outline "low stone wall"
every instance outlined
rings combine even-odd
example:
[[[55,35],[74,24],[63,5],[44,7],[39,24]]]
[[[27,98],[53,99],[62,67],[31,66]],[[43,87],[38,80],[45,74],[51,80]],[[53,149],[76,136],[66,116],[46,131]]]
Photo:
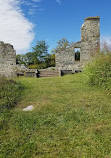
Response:
[[[17,73],[16,75],[16,52],[11,44],[5,43],[4,42],[0,42],[0,77],[16,77]]]

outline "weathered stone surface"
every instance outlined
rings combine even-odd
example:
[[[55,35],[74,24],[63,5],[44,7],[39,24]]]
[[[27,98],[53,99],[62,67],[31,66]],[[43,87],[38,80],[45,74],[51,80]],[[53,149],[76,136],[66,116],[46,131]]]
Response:
[[[69,47],[69,48],[64,49],[66,50],[59,49],[57,50],[55,58],[56,60],[56,66],[58,69],[59,70],[73,70],[74,68],[74,60],[75,62],[74,55],[74,51],[73,47]]]
[[[96,17],[90,17],[86,18],[84,23],[81,28],[81,56],[80,61],[81,61],[83,65],[91,60],[93,56],[94,56],[99,53],[100,49],[100,17],[98,16]]]
[[[91,61],[92,57],[99,53],[100,49],[100,17],[98,16],[94,17],[91,17],[85,18],[85,21],[81,28],[81,41],[76,42],[70,49],[70,47],[64,50],[64,51],[60,49],[56,51],[56,68],[60,70],[71,70],[76,71],[77,69],[79,70],[83,68],[86,63]],[[75,57],[74,48],[80,48],[80,61],[79,63],[75,61]]]
[[[7,43],[1,42],[0,43],[0,77],[16,77],[16,52],[13,47],[13,46]]]

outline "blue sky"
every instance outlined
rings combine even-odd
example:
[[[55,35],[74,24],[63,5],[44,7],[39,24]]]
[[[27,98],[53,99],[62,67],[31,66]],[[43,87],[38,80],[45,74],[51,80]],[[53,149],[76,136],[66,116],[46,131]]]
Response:
[[[85,0],[50,0],[0,0],[0,5],[2,8],[2,13],[0,10],[0,23],[0,30],[2,30],[0,33],[1,35],[0,40],[13,44],[18,53],[25,53],[31,50],[32,47],[35,46],[37,41],[40,40],[46,40],[46,41],[49,46],[49,51],[54,48],[55,48],[57,44],[56,42],[61,39],[63,38],[67,38],[69,42],[75,42],[80,40],[80,29],[83,23],[85,18],[89,16],[100,16],[101,20],[100,21],[100,25],[101,39],[102,39],[106,40],[110,45],[111,31],[111,22],[110,18],[111,14],[111,1],[109,0],[105,1],[101,0],[95,0],[91,1]],[[7,15],[5,14],[3,18],[3,12],[4,10],[4,14],[7,10]],[[4,5],[3,3],[4,2],[8,5]],[[9,26],[8,24],[10,24],[10,28]],[[7,21],[5,20],[8,19]]]

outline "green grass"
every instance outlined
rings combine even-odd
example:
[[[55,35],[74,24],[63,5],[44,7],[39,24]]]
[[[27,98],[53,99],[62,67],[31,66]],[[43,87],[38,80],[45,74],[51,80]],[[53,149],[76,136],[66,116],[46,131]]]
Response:
[[[23,88],[20,83],[18,83],[11,79],[1,78],[0,79],[0,112],[3,110],[12,108],[13,107],[14,107],[18,100],[20,96],[21,89]]]
[[[0,151],[0,157],[3,158],[68,158],[106,158],[104,157],[111,158],[111,97],[108,91],[103,90],[99,87],[95,86],[89,86],[85,84],[82,74],[76,74],[72,75],[68,75],[63,77],[47,78],[17,78],[17,82],[21,83],[24,87],[24,90],[22,92],[22,96],[16,107],[11,110],[7,113],[4,114],[6,119],[5,124],[1,127],[0,138],[0,144],[1,142]],[[22,109],[27,106],[32,105],[36,108],[31,112],[23,112]]]

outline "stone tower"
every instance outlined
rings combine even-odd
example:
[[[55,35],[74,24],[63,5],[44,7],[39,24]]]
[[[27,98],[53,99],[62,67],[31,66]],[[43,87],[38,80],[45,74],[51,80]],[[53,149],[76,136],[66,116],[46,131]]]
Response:
[[[0,42],[0,77],[16,77],[16,52],[13,47],[12,45],[2,42]]]
[[[100,17],[98,16],[94,17],[91,17],[85,18],[85,21],[81,28],[81,52],[80,61],[81,61],[83,65],[88,61],[90,61],[92,57],[96,55],[98,52],[99,54],[100,48]]]

